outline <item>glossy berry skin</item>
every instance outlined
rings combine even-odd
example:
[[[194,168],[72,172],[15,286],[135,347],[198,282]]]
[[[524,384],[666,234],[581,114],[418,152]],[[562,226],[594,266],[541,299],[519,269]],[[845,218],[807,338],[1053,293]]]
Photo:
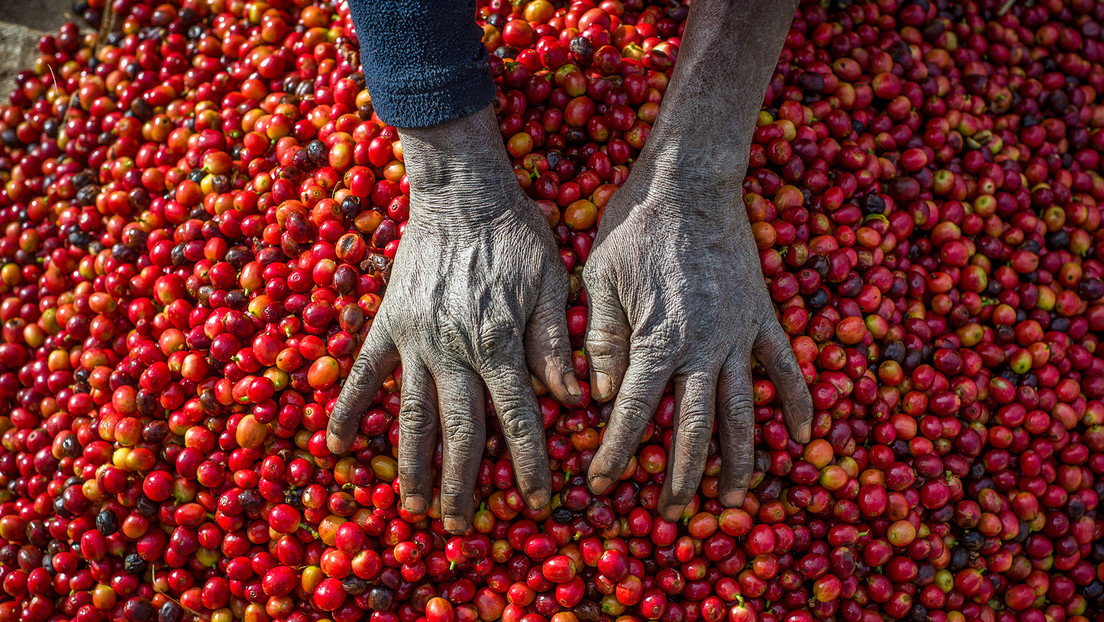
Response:
[[[748,168],[729,207],[748,219],[740,234],[755,247],[768,298],[761,316],[776,315],[814,405],[812,441],[796,444],[785,424],[781,390],[759,364],[748,365],[749,493],[736,508],[721,503],[731,473],[719,430],[707,425],[702,479],[679,517],[662,518],[662,490],[678,455],[685,379],[674,375],[641,432],[641,447],[602,495],[590,490],[584,475],[609,436],[610,409],[594,397],[593,301],[580,276],[602,251],[595,237],[657,122],[684,40],[688,7],[638,1],[478,1],[476,12],[496,86],[493,117],[519,187],[535,204],[567,279],[565,362],[581,381],[581,403],[565,406],[540,382],[533,383],[552,472],[548,508],[528,509],[498,415],[471,450],[478,460],[470,530],[448,534],[436,477],[421,507],[404,505],[399,455],[413,367],[397,367],[360,406],[348,453],[332,455],[324,437],[336,400],[393,281],[392,263],[411,238],[410,158],[396,129],[377,119],[356,60],[359,47],[346,4],[277,2],[84,3],[77,8],[90,28],[67,24],[37,41],[37,59],[14,80],[0,111],[0,570],[0,621],[213,620],[463,622],[920,620],[1087,621],[1104,607],[1100,497],[1104,492],[1104,284],[1101,155],[1104,150],[1104,9],[1090,1],[801,3],[744,145]],[[677,221],[715,229],[672,199],[651,212],[647,230]],[[716,154],[691,153],[680,168],[706,186],[716,182]],[[437,475],[446,456],[436,437],[421,452]],[[706,253],[675,231],[670,236],[692,257]],[[667,106],[693,110],[702,102],[668,100]]]

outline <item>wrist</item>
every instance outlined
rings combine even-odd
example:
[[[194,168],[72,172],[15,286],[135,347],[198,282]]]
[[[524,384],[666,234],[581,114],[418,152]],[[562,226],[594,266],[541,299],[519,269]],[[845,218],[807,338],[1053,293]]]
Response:
[[[472,115],[428,128],[398,128],[402,143],[407,177],[410,189],[412,219],[434,218],[487,220],[498,216],[501,212],[519,208],[528,202],[518,183],[501,139],[496,117],[490,105]]]
[[[671,223],[699,223],[707,227],[730,223],[748,225],[743,200],[743,176],[746,166],[738,164],[739,176],[713,166],[705,167],[695,158],[687,158],[677,151],[668,151],[660,156],[638,161],[622,188],[614,197],[605,211],[626,213],[641,212]]]

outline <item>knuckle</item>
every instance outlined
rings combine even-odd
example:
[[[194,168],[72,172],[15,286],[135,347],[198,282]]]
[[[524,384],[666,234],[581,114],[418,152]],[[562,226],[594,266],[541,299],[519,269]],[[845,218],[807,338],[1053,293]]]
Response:
[[[474,343],[475,355],[482,361],[493,361],[500,360],[510,352],[510,348],[518,343],[518,332],[517,327],[507,323],[494,323],[482,330]]]
[[[619,418],[630,427],[634,429],[642,428],[647,422],[651,414],[651,404],[645,399],[633,393],[622,392],[618,398],[618,402],[615,407],[619,414]]]
[[[787,380],[792,377],[800,377],[801,373],[788,338],[779,326],[777,331],[770,328],[765,329],[755,341],[755,349],[761,349],[768,361],[776,372],[786,376]]]
[[[331,429],[335,427],[343,425],[350,417],[351,411],[349,405],[344,393],[339,396],[338,400],[330,415],[328,424]]]
[[[484,359],[483,363],[478,369],[488,389],[492,396],[503,398],[504,403],[500,403],[501,409],[505,410],[514,405],[515,395],[518,391],[518,385],[522,383],[520,374],[522,370],[517,368],[512,358],[501,354],[489,359]]]
[[[733,423],[733,433],[743,438],[750,438],[754,431],[754,425],[752,421],[746,418],[741,418]]]
[[[550,349],[559,349],[562,341],[561,334],[553,320],[545,319],[541,313],[535,312],[527,325],[523,342],[526,355],[532,360],[534,355]]]
[[[750,428],[754,426],[748,416],[753,412],[754,404],[751,395],[744,391],[738,391],[733,394],[726,396],[723,406],[725,412],[734,417],[733,424],[735,429],[742,431]]]
[[[460,392],[463,385],[460,379],[471,371],[471,365],[466,357],[458,356],[446,351],[441,351],[426,359],[427,366],[435,377],[435,387],[437,396],[444,412],[449,412],[453,401],[464,398],[467,394]]]
[[[364,390],[366,385],[373,381],[375,360],[374,362],[372,354],[367,348],[363,348],[350,370],[349,378],[354,380],[358,384],[346,383],[346,385],[357,391]]]
[[[669,357],[672,352],[681,352],[682,347],[686,340],[686,324],[669,315],[666,319],[652,323],[648,323],[633,336],[632,343],[641,358],[655,364]]]
[[[410,307],[410,309],[403,313],[395,315],[395,322],[402,327],[403,331],[408,333],[416,331],[422,331],[433,328],[442,323],[438,315],[425,308],[421,304]]]
[[[590,317],[597,323],[604,324],[610,324],[620,317],[620,309],[619,298],[616,292],[607,292],[603,288],[595,287],[591,287],[588,291],[589,313]]]
[[[398,416],[400,438],[410,440],[426,433],[432,422],[424,403],[417,398],[407,398],[403,403]]]
[[[783,348],[779,347],[775,355],[775,364],[784,381],[804,385],[803,376],[794,356],[789,348]]]
[[[537,450],[536,444],[523,441],[515,444],[511,449],[510,456],[517,472],[516,476],[519,483],[525,484],[532,480],[537,472],[542,461]],[[543,468],[547,469],[547,465]]]
[[[389,330],[391,325],[387,308],[388,306],[385,301],[377,310],[376,314],[368,320],[367,325],[368,329],[364,336],[362,346],[372,343],[384,341],[390,339],[390,334]]]
[[[531,481],[541,472],[547,472],[548,467],[543,449],[543,436],[540,440],[529,434],[516,437],[509,444],[510,454],[520,481]]]
[[[721,363],[714,354],[704,352],[687,357],[688,361],[685,367],[683,410],[688,413],[703,413],[708,417],[712,414],[712,406],[716,404],[717,386],[716,379],[720,372]]]
[[[375,350],[381,350],[391,343],[392,334],[391,330],[392,324],[391,314],[386,311],[387,304],[382,304],[368,326],[368,330],[364,338],[363,344]]]
[[[710,437],[712,436],[712,422],[702,413],[687,417],[685,421],[679,423],[678,434],[687,444],[690,450],[696,453],[704,449],[703,445],[707,445]]]
[[[536,435],[537,430],[535,414],[529,409],[516,406],[508,406],[499,416],[501,428],[504,436],[508,439],[529,441]]]
[[[473,422],[467,417],[457,415],[445,417],[442,427],[444,441],[451,451],[458,452],[467,452],[475,448],[476,432]]]
[[[586,346],[588,353],[593,356],[602,357],[616,356],[624,352],[627,348],[627,343],[624,336],[612,333],[605,330],[593,329],[587,332]]]
[[[545,382],[548,373],[561,367],[560,362],[562,354],[558,346],[551,349],[537,347],[531,344],[527,344],[525,357],[527,364],[533,375]]]
[[[516,482],[521,490],[526,493],[539,486],[543,481],[542,473],[548,473],[549,469],[547,462],[542,457],[535,447],[530,447],[530,451],[524,452],[511,452],[511,458],[514,465]]]
[[[441,322],[436,328],[436,340],[443,353],[449,355],[453,358],[467,354],[470,346],[470,341],[466,333],[457,321],[450,319]],[[427,330],[425,334],[432,334],[432,331]]]
[[[570,345],[565,335],[562,339],[557,336],[548,339],[542,347],[526,347],[526,357],[534,371],[539,374],[544,368],[550,371],[563,371],[574,368],[572,361]]]

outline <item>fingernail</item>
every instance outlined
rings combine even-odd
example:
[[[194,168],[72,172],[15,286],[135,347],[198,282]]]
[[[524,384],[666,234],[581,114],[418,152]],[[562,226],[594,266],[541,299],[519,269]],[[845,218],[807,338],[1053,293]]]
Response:
[[[746,496],[746,491],[740,490],[732,491],[725,494],[722,500],[723,506],[735,508],[742,506]]]
[[[464,518],[456,516],[444,516],[442,522],[445,530],[451,533],[458,534],[465,532],[468,528],[468,523]]]
[[[799,443],[809,443],[811,436],[811,423],[804,425],[800,428],[795,436],[795,441]]]
[[[427,504],[424,498],[419,495],[410,495],[406,497],[404,506],[407,512],[411,514],[422,514],[426,512],[427,508]]]
[[[664,519],[672,523],[677,522],[683,512],[684,506],[676,505],[665,507],[661,514]]]
[[[597,494],[602,494],[608,489],[613,482],[611,478],[604,476],[596,476],[590,479],[590,487],[593,492]]]
[[[569,395],[576,397],[581,397],[582,392],[574,373],[568,372],[563,377],[565,387]]]
[[[609,375],[603,372],[597,372],[595,376],[596,382],[596,397],[603,399],[607,398],[611,392],[611,383]]]
[[[343,452],[342,442],[337,436],[333,435],[327,435],[326,440],[327,448],[331,453],[336,454]]]
[[[547,489],[541,488],[531,493],[528,497],[528,505],[532,508],[537,509],[542,508],[548,504],[550,499],[550,494]]]

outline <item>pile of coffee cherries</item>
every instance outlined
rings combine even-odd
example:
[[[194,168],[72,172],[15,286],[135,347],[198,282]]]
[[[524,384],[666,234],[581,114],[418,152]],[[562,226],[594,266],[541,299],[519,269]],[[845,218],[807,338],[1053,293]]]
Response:
[[[583,479],[609,416],[609,406],[562,407],[537,386],[553,472],[553,501],[539,512],[524,507],[501,434],[491,422],[477,486],[478,508],[470,533],[455,537],[442,530],[438,502],[423,516],[399,509],[395,453],[401,370],[386,380],[348,455],[333,456],[323,440],[330,411],[381,300],[409,212],[408,186],[397,131],[378,120],[363,81],[348,6],[328,0],[84,0],[75,10],[93,29],[68,24],[42,41],[0,116],[0,622],[76,621],[665,622],[881,622],[1084,622],[1104,620],[1104,352],[1097,353],[1104,330],[1104,175],[1104,5],[1090,0],[891,0],[804,2],[797,13],[758,118],[743,189],[765,279],[814,399],[814,440],[802,446],[788,439],[774,385],[755,372],[756,473],[742,508],[723,508],[717,498],[720,452],[712,445],[700,489],[680,520],[670,523],[654,513],[674,426],[673,396],[664,397],[633,463],[608,496],[593,496]],[[520,183],[545,213],[572,281],[567,316],[579,378],[588,377],[580,276],[602,210],[646,141],[677,58],[688,6],[641,0],[480,0],[477,17],[491,56],[500,129]]]

